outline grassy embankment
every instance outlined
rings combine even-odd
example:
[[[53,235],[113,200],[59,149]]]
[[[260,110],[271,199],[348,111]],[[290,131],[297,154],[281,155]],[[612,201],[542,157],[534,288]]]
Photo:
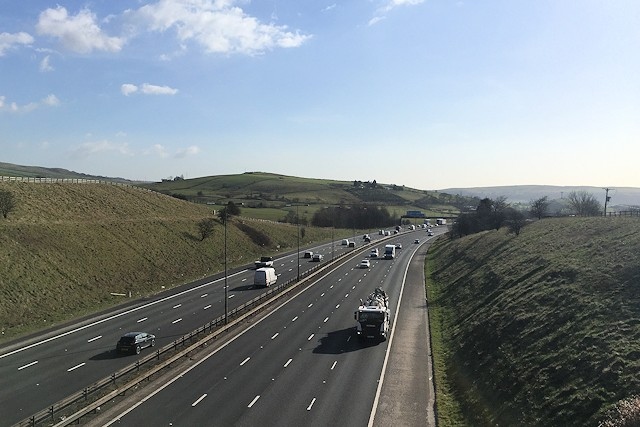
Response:
[[[200,242],[196,223],[202,219],[213,215],[211,207],[190,203],[154,192],[145,191],[138,188],[97,184],[38,184],[0,182],[0,190],[10,190],[16,198],[16,208],[7,219],[0,218],[0,312],[1,342],[121,303],[128,299],[110,293],[132,293],[133,299],[149,296],[161,291],[223,270],[223,226],[218,223],[212,236]],[[268,248],[257,245],[247,233],[235,226],[240,219],[235,218],[228,228],[228,260],[230,266],[249,264],[262,254],[277,254],[297,247],[297,228],[291,225],[246,219],[241,219],[245,224],[269,236],[271,244]],[[301,244],[328,240],[332,234],[329,229],[307,227]],[[353,230],[335,230],[333,238],[352,235]]]
[[[520,236],[506,234],[504,230],[486,232],[453,241],[440,242],[432,248],[427,266],[430,313],[436,369],[436,383],[440,426],[465,425],[597,425],[608,409],[619,400],[637,394],[640,389],[640,220],[636,218],[567,218],[542,220],[526,227]]]

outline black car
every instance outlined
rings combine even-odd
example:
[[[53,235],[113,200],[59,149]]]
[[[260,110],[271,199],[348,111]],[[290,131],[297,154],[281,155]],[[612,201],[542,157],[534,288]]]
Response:
[[[129,332],[121,337],[116,346],[116,351],[119,353],[132,353],[139,354],[142,348],[155,346],[155,336],[151,334],[143,332]]]

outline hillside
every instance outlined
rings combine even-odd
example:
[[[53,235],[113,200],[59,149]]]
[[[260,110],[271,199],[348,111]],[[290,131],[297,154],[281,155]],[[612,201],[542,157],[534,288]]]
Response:
[[[16,208],[5,220],[0,216],[0,297],[0,323],[3,340],[120,303],[127,299],[110,293],[131,293],[134,299],[148,296],[177,285],[223,271],[223,227],[217,223],[212,237],[200,241],[196,223],[214,214],[210,207],[191,203],[161,194],[130,186],[97,184],[44,184],[13,182],[0,182],[0,190],[11,190],[16,200]],[[228,227],[228,257],[230,266],[247,264],[265,252],[274,254],[297,246],[297,228],[290,225],[243,219],[234,219]],[[302,243],[306,245],[313,241],[329,240],[330,230],[306,227]],[[254,230],[267,234],[272,240],[266,248],[254,243]],[[351,236],[352,229],[343,233]]]
[[[640,218],[636,218],[570,218],[542,220],[527,226],[518,237],[502,231],[490,231],[439,244],[430,255],[429,267],[430,275],[429,293],[432,327],[445,343],[440,355],[446,361],[445,377],[435,380],[460,398],[460,410],[466,414],[468,425],[596,425],[608,408],[617,401],[637,393],[640,387]]]
[[[352,182],[295,177],[263,172],[247,172],[243,174],[214,176],[198,178],[166,180],[160,183],[143,184],[147,188],[175,196],[183,197],[194,202],[221,205],[231,201],[244,207],[243,215],[252,217],[276,220],[283,219],[297,204],[306,208],[300,217],[310,219],[316,209],[332,205],[341,205],[368,204],[386,207],[392,214],[399,218],[409,210],[421,210],[428,216],[450,216],[459,214],[459,207],[478,203],[471,198],[454,196],[434,191],[419,190],[406,187],[359,181]]]

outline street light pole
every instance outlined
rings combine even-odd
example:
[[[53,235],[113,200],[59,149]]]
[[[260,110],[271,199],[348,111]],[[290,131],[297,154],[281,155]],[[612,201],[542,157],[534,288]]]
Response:
[[[224,318],[225,320],[225,326],[228,322],[228,296],[227,273],[227,211],[225,207],[223,219],[224,223],[224,294],[225,304],[224,302],[225,314]]]
[[[296,211],[297,233],[297,280],[299,283],[300,279],[300,231],[299,210],[299,205],[296,205]]]

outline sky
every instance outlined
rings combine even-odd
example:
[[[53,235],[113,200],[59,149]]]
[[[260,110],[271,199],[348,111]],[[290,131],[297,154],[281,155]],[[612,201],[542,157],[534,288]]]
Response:
[[[56,2],[0,0],[0,162],[67,169],[87,174],[152,181],[179,176],[187,178],[261,171],[309,178],[372,181],[427,190],[507,185],[568,185],[640,187],[640,2],[636,0],[256,0],[60,0]]]

